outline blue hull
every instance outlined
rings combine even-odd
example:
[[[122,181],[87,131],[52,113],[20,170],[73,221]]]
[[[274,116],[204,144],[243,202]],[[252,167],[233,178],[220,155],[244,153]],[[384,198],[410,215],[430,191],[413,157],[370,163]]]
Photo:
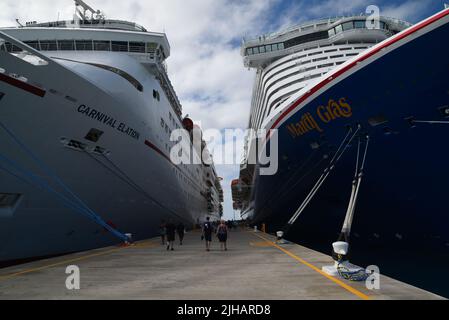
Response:
[[[408,119],[446,121],[443,108],[449,104],[449,25],[446,24],[393,50],[342,80],[308,103],[279,127],[279,172],[273,176],[255,176],[253,196],[255,203],[255,223],[266,223],[272,232],[282,228],[296,211],[320,176],[348,131],[348,126],[355,128],[361,123],[363,132],[371,136],[366,171],[359,195],[351,236],[352,262],[363,264],[378,264],[382,273],[449,297],[449,284],[442,283],[441,273],[435,271],[449,268],[449,125],[416,123],[413,127]],[[356,161],[357,143],[353,143],[323,186],[289,232],[287,238],[314,249],[327,253],[331,253],[331,243],[338,239],[349,200]],[[306,113],[311,115],[319,128],[306,129],[297,127],[296,136],[292,125],[300,124]],[[332,117],[326,108],[331,99],[341,105]]]

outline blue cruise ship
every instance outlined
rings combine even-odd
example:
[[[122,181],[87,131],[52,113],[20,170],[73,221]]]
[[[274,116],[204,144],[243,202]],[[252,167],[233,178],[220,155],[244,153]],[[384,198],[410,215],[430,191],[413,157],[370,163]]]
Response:
[[[339,239],[349,241],[351,262],[360,265],[378,265],[382,273],[448,297],[449,285],[441,280],[441,272],[449,267],[449,204],[447,196],[449,188],[449,157],[447,136],[449,132],[449,12],[448,8],[414,25],[394,18],[381,17],[374,27],[370,27],[365,16],[358,15],[313,21],[276,33],[243,42],[242,52],[245,66],[256,70],[249,129],[277,130],[277,139],[266,138],[266,150],[273,143],[278,143],[278,169],[275,175],[261,175],[262,165],[248,162],[255,146],[253,139],[248,135],[245,151],[247,156],[241,166],[240,177],[232,183],[234,206],[255,224],[265,223],[271,232],[285,230],[287,239],[326,253],[332,253],[332,243]]]

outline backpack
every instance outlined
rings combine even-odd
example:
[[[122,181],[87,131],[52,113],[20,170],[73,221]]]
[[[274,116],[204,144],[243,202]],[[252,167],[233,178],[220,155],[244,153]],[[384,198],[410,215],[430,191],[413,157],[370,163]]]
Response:
[[[205,222],[204,227],[204,232],[211,232],[211,227],[210,222]]]

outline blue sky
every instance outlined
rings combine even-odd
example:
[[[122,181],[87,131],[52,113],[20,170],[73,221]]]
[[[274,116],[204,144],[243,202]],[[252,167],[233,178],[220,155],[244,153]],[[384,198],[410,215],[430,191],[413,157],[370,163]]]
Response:
[[[444,0],[397,0],[393,1],[377,0],[252,0],[138,0],[117,1],[113,0],[84,0],[96,9],[101,9],[107,17],[137,22],[152,31],[166,32],[172,48],[171,56],[168,60],[168,71],[185,111],[205,129],[246,128],[249,117],[254,71],[249,71],[244,68],[240,54],[240,44],[243,37],[249,37],[272,32],[309,20],[347,14],[362,13],[368,5],[378,5],[382,15],[398,18],[415,23],[443,9]],[[37,1],[15,0],[2,0],[0,15],[0,26],[14,26],[16,17],[23,22],[36,20],[40,22],[73,17],[74,8],[72,0],[41,0]],[[234,165],[218,166],[218,173],[224,178],[223,185],[225,193],[225,218],[233,218],[230,184],[232,179],[238,177],[239,165]]]

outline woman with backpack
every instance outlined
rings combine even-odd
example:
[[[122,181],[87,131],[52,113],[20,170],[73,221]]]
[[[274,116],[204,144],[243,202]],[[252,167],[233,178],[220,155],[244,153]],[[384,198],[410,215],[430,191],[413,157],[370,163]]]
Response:
[[[227,242],[228,232],[228,228],[224,220],[221,220],[221,221],[217,229],[217,233],[216,234],[219,240],[221,249],[223,252],[223,248],[226,252],[227,250]]]

